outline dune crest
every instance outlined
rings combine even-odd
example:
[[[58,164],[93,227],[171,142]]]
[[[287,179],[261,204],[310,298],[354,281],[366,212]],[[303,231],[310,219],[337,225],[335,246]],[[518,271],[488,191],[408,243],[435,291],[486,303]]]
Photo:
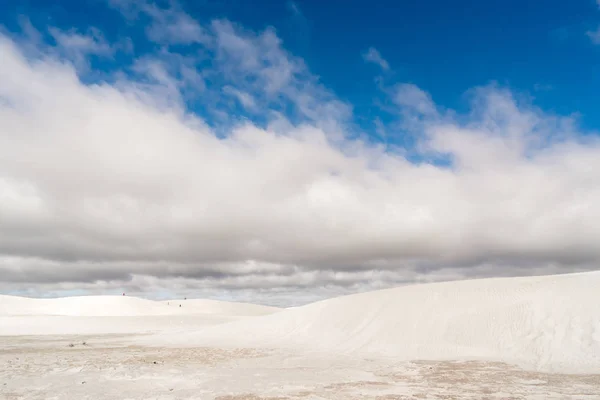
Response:
[[[600,370],[600,272],[536,277],[485,279],[416,285],[346,296],[323,301],[265,316],[225,324],[172,337],[157,335],[154,340],[179,345],[207,345],[249,347],[281,347],[349,354],[369,354],[406,360],[423,359],[482,359],[515,363],[539,370],[583,372]]]
[[[152,316],[200,314],[210,314],[240,316],[264,315],[278,311],[278,308],[244,303],[200,299],[156,301],[127,296],[81,296],[47,299],[27,298],[23,297],[0,295],[0,316],[66,316],[93,317]]]

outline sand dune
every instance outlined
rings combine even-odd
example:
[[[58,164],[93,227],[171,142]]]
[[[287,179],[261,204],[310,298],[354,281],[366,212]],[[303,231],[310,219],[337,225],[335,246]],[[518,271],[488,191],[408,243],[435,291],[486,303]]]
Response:
[[[167,333],[191,331],[240,319],[269,314],[280,310],[276,308],[250,304],[200,299],[159,301],[154,301],[127,296],[86,296],[50,299],[38,299],[9,296],[0,296],[0,336],[45,335],[92,335],[115,334],[143,334],[161,332]]]
[[[31,399],[49,398],[146,399],[291,399],[510,398],[537,399],[596,398],[600,385],[600,272],[557,276],[476,280],[410,286],[341,297],[284,310],[246,304],[201,300],[174,300],[159,302],[124,296],[91,296],[48,300],[0,296],[0,366],[0,398]]]
[[[538,370],[580,372],[598,371],[600,367],[600,272],[540,277],[490,279],[417,285],[347,296],[323,301],[265,316],[220,325],[175,336],[155,336],[152,341],[174,345],[203,345],[253,347],[279,347],[351,354],[364,353],[404,360],[419,359],[482,359],[515,363]]]
[[[154,316],[195,314],[210,314],[244,316],[263,315],[275,312],[278,308],[250,304],[201,299],[156,301],[127,296],[83,296],[49,299],[39,299],[0,295],[0,316],[60,316],[95,317],[137,316],[141,317]]]
[[[187,299],[185,300],[177,299],[175,300],[162,301],[163,304],[169,304],[177,306],[180,304],[185,308],[186,312],[232,316],[255,316],[272,314],[281,310],[280,308],[259,305],[247,303],[231,302],[207,299]]]
[[[169,307],[159,302],[126,296],[84,296],[50,299],[39,299],[8,296],[0,296],[0,315],[9,316],[42,316],[46,315],[63,316],[138,316],[179,314],[185,312],[174,307]]]
[[[210,300],[174,300],[159,302],[124,296],[94,296],[53,299],[32,299],[0,295],[0,335],[67,334],[124,332],[156,334],[139,340],[139,344],[149,345],[277,348],[347,355],[391,357],[395,360],[441,360],[462,359],[500,361],[544,371],[577,372],[600,371],[600,272],[538,277],[487,279],[408,286],[335,298],[295,308],[282,310],[270,307]]]

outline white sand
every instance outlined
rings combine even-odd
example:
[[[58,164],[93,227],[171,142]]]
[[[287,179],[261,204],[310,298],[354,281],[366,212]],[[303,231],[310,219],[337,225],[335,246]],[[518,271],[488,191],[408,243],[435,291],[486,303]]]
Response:
[[[495,398],[600,398],[600,353],[600,272],[545,277],[492,279],[410,286],[337,298],[287,310],[244,304],[202,300],[172,300],[170,304],[120,296],[98,296],[45,300],[0,296],[0,399],[58,398],[131,399],[162,398],[255,399],[266,398],[390,398]]]
[[[425,359],[436,360],[459,359],[481,359],[514,363],[537,370],[568,372],[600,372],[600,272],[587,273],[541,277],[474,280],[409,286],[336,298],[250,320],[246,320],[176,336],[160,335],[152,339],[159,343],[183,345],[211,345],[245,347],[290,348],[349,354],[361,354],[393,357],[402,360]]]
[[[186,313],[195,313],[221,315],[234,316],[255,316],[272,314],[281,310],[280,308],[245,303],[221,301],[206,299],[182,299],[177,300],[172,300],[164,301],[161,303],[175,306],[182,305],[182,307]]]
[[[0,295],[0,316],[20,316],[24,315],[35,316],[53,315],[58,316],[83,316],[87,317],[98,316],[143,316],[207,314],[250,316],[267,314],[280,310],[277,308],[251,304],[199,299],[192,299],[188,300],[180,299],[161,301],[154,301],[127,296],[83,296],[49,299],[37,299]]]
[[[187,331],[248,317],[258,316],[280,311],[278,308],[250,304],[200,299],[174,300],[159,302],[127,296],[84,296],[50,299],[35,299],[0,295],[0,336],[45,335],[54,335],[128,334],[160,332]]]

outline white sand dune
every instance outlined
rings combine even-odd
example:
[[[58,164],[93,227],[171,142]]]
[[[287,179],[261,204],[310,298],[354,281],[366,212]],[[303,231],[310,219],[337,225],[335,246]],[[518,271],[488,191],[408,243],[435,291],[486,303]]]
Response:
[[[50,299],[38,299],[0,295],[0,336],[45,335],[142,334],[156,332],[188,331],[245,318],[276,312],[277,308],[241,303],[210,300],[189,300],[153,301],[127,296],[85,296]]]
[[[0,315],[7,316],[87,316],[139,316],[180,314],[185,312],[175,307],[169,307],[159,302],[126,296],[83,296],[49,299],[40,299],[11,296],[0,296]]]
[[[248,347],[278,347],[352,354],[362,353],[390,357],[400,360],[423,359],[482,359],[514,363],[539,370],[573,372],[596,372],[600,370],[600,272],[538,277],[488,279],[418,285],[378,291],[330,299],[266,316],[228,323],[178,335],[159,335],[152,338],[152,342],[182,346],[202,345]]]
[[[204,300],[169,300],[169,304],[124,296],[93,296],[47,300],[0,296],[0,366],[0,399],[84,398],[105,399],[220,399],[303,398],[310,399],[453,398],[477,399],[486,398],[565,399],[597,399],[600,387],[600,272],[557,276],[476,280],[410,286],[342,297],[284,310],[260,306]]]
[[[264,315],[278,311],[278,308],[250,304],[202,299],[155,301],[127,296],[83,296],[49,299],[40,299],[0,295],[0,316],[76,316],[80,317],[153,316],[194,314],[210,314],[244,316]]]
[[[53,299],[32,299],[0,295],[0,335],[86,334],[121,333],[156,333],[135,343],[150,345],[228,347],[265,347],[350,355],[390,357],[396,360],[429,360],[474,359],[506,362],[544,371],[579,372],[597,372],[600,368],[600,272],[525,278],[503,278],[416,285],[340,297],[286,310],[248,304],[223,302],[211,300],[174,300],[159,302],[124,296],[94,296]]]
[[[281,310],[280,308],[246,303],[221,301],[208,299],[178,299],[174,300],[163,301],[162,303],[178,307],[179,303],[188,312],[207,314],[211,314],[227,316],[256,316],[272,314]]]

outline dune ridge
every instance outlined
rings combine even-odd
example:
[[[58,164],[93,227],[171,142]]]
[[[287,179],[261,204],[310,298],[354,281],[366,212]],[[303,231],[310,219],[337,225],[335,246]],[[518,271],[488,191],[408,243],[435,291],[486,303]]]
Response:
[[[16,296],[0,295],[0,316],[69,316],[78,317],[153,316],[200,314],[211,314],[241,316],[263,315],[278,311],[278,308],[253,304],[201,299],[155,301],[129,296],[79,296],[45,299],[20,297]]]
[[[288,309],[199,299],[155,301],[126,296],[91,296],[51,299],[34,299],[0,295],[0,333],[13,335],[127,331],[152,334],[135,340],[139,344],[153,346],[199,347],[276,348],[364,357],[374,356],[396,360],[484,360],[510,363],[541,371],[583,373],[596,373],[600,368],[600,271],[574,274],[512,278],[494,278],[414,285],[338,297]],[[89,317],[107,317],[101,320]]]
[[[428,359],[436,360],[453,359],[481,359],[514,363],[538,370],[550,371],[597,372],[600,368],[600,272],[518,278],[497,278],[414,285],[346,296],[322,301],[262,317],[228,323],[171,337],[157,335],[152,340],[178,345],[208,345],[244,347],[280,347],[348,354],[375,355],[403,360]]]

